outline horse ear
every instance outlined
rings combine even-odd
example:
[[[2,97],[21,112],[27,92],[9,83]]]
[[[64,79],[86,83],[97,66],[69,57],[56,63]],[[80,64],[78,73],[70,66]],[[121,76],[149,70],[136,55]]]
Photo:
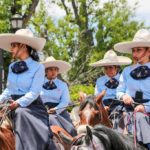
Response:
[[[85,100],[87,96],[86,93],[85,93],[81,91],[79,93],[79,99],[80,103],[81,103]]]
[[[96,97],[96,101],[99,105],[102,101],[102,98],[105,96],[106,92],[106,90],[104,90]]]
[[[92,132],[89,126],[86,126],[87,133],[85,139],[86,137],[86,139],[89,143],[89,139],[91,142],[93,138],[92,136]]]
[[[67,144],[71,144],[72,143],[72,139],[68,136],[62,132],[61,131],[58,133],[62,141]]]

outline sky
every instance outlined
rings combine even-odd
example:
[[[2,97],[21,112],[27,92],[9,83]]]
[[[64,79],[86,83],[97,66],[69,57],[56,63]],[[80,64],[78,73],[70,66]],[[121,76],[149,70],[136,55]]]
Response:
[[[147,26],[150,26],[150,0],[139,0],[139,8],[138,8],[136,13],[137,19],[144,21]],[[131,1],[133,0],[129,0]]]
[[[143,21],[144,21],[146,26],[150,26],[150,0],[128,0],[129,1],[129,5],[133,6],[131,5],[133,5],[135,1],[138,1],[139,3],[139,7],[137,8],[136,15],[136,20]],[[47,5],[48,10],[50,15],[51,16],[55,19],[57,20],[58,19],[63,17],[64,15],[65,17],[65,11],[61,9],[58,7],[56,7],[58,6],[54,4],[52,5]],[[101,2],[110,1],[108,0],[101,0]]]

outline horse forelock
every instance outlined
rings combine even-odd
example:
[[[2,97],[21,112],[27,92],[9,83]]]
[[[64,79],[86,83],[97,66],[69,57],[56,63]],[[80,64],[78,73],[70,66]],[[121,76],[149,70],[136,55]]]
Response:
[[[95,100],[95,97],[93,96],[91,96],[89,97],[81,103],[79,110],[80,111],[82,111],[85,107],[87,104],[88,104],[96,110],[99,110],[99,108]]]

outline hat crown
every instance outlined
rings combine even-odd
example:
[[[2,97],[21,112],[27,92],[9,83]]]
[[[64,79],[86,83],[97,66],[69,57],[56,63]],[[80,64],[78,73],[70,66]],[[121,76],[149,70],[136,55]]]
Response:
[[[16,31],[15,34],[17,35],[21,35],[30,37],[34,37],[33,32],[32,34],[31,30],[27,29],[20,29]]]
[[[109,52],[108,50],[104,56],[104,59],[108,59],[109,61],[116,60],[117,59],[117,55],[113,50],[109,50]]]
[[[141,29],[137,31],[133,39],[133,41],[142,41],[145,42],[143,41],[148,42],[150,41],[150,32],[148,30],[144,29]]]
[[[48,57],[47,56],[46,61],[55,61],[56,59],[52,56]]]

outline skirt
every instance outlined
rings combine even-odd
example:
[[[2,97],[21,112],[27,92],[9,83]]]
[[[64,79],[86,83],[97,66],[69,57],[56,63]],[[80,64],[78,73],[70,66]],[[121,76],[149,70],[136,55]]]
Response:
[[[49,121],[50,125],[57,125],[66,130],[70,135],[75,136],[77,135],[76,129],[75,128],[70,117],[69,112],[68,114],[67,110],[63,110],[60,114],[50,114],[49,117]],[[48,102],[44,104],[46,105],[44,106],[48,107],[48,109],[56,107],[58,104],[59,103],[52,103]]]
[[[50,150],[51,148],[55,150],[56,148],[52,140],[51,139],[53,135],[51,129],[50,131],[49,124],[48,115],[46,110],[39,96],[35,101],[28,106],[26,107],[19,107],[13,111],[11,112],[11,116],[12,122],[14,126],[14,130],[16,141],[16,150]],[[12,99],[15,100],[16,100],[24,95],[12,95]]]

